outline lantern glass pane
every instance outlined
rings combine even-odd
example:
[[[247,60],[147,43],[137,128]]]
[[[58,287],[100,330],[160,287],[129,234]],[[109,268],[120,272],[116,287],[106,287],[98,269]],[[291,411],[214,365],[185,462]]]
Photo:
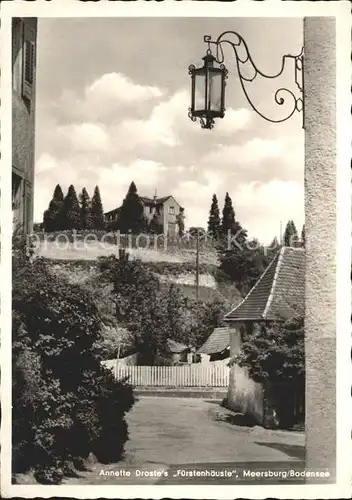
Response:
[[[222,96],[222,73],[218,72],[210,72],[209,77],[209,90],[208,94],[209,104],[208,109],[217,112],[221,112]]]
[[[196,74],[195,79],[195,110],[197,111],[204,110],[205,108],[205,77],[204,73],[202,74]]]

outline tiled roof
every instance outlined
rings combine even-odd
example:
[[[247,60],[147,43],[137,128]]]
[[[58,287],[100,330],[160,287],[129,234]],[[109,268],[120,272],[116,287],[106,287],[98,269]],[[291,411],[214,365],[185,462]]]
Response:
[[[144,204],[148,206],[161,205],[171,197],[171,195],[168,195],[168,196],[157,198],[156,199],[143,196],[140,196],[140,198]],[[110,211],[105,213],[104,215],[108,215],[113,214],[121,210],[121,206]]]
[[[198,349],[197,353],[202,354],[213,354],[222,352],[225,349],[229,347],[230,343],[230,328],[226,327],[220,327],[215,329],[205,343]]]
[[[262,320],[275,321],[283,321],[297,314],[304,315],[305,305],[305,250],[301,248],[283,247],[277,254],[260,278],[241,303],[225,316],[224,321],[258,321]]]
[[[140,198],[143,202],[143,203],[147,205],[151,205],[158,204],[156,205],[162,204],[168,199],[172,196],[170,195],[165,197],[153,199],[148,197],[141,196]]]
[[[119,208],[116,208],[108,212],[105,212],[104,215],[108,215],[118,213],[121,209],[121,207],[117,207]]]

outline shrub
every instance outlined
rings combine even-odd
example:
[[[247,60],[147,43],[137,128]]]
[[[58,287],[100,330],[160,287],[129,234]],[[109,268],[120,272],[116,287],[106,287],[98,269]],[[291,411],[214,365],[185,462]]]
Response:
[[[32,263],[26,262],[21,251],[15,251],[13,262],[13,472],[33,469],[37,480],[43,483],[58,483],[74,464],[82,461],[92,452],[100,459],[117,461],[121,456],[124,444],[128,437],[127,428],[124,417],[134,403],[132,388],[124,382],[115,381],[110,371],[103,368],[94,346],[101,336],[101,320],[91,296],[79,286],[71,284],[64,278],[53,275],[44,261],[38,258]]]
[[[293,382],[300,385],[304,382],[305,372],[304,329],[304,320],[300,317],[295,317],[283,323],[273,323],[265,326],[256,325],[251,331],[246,333],[241,349],[240,353],[232,359],[231,363],[235,362],[244,367],[248,368],[250,377],[257,382],[265,382],[276,383]]]

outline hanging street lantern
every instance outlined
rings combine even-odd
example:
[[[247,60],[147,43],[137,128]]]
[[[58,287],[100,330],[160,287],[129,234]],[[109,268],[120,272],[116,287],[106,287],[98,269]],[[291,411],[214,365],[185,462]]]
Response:
[[[189,65],[189,73],[191,76],[191,106],[189,109],[189,116],[192,121],[196,121],[199,117],[202,128],[209,129],[213,128],[215,118],[223,118],[225,113],[225,90],[226,80],[228,72],[223,63],[215,67],[216,59],[212,54],[210,49],[208,49],[206,55],[202,58],[204,62],[203,67],[197,68],[193,65]]]
[[[286,121],[296,112],[302,112],[302,127],[304,127],[303,76],[304,52],[303,48],[299,55],[283,55],[281,69],[277,74],[267,75],[260,71],[253,61],[245,41],[239,34],[233,31],[226,31],[213,41],[209,35],[204,35],[204,42],[208,44],[207,54],[203,58],[204,63],[203,67],[197,68],[193,65],[189,65],[189,73],[191,77],[191,104],[188,115],[194,123],[199,117],[202,128],[212,129],[215,123],[214,118],[224,118],[225,112],[225,88],[228,71],[224,65],[224,58],[223,45],[227,44],[233,49],[235,56],[235,63],[241,86],[247,100],[253,110],[264,119],[273,123],[280,123]],[[294,76],[294,82],[300,94],[290,89],[279,87],[273,94],[273,100],[275,104],[284,108],[284,115],[279,118],[265,116],[253,103],[247,91],[247,83],[253,82],[258,76],[268,80],[274,80],[282,75],[286,67],[286,60],[293,60]],[[216,58],[212,53],[210,46],[215,46],[216,52]],[[252,69],[249,73],[243,70],[246,66]]]

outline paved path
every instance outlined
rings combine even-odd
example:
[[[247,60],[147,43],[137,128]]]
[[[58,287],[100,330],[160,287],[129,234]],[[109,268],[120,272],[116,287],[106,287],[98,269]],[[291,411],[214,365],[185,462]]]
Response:
[[[238,426],[219,420],[217,413],[222,410],[215,401],[185,398],[141,397],[127,417],[130,438],[126,445],[125,458],[117,464],[105,466],[95,464],[86,480],[67,480],[71,483],[74,482],[94,484],[117,484],[121,483],[140,484],[161,483],[165,482],[165,471],[172,471],[192,469],[236,470],[250,466],[258,469],[265,469],[269,465],[274,469],[288,468],[301,465],[304,458],[304,434],[295,432],[271,431],[257,427],[251,428]],[[174,483],[184,484],[185,479],[172,474]],[[131,476],[125,476],[127,470],[131,471]],[[142,471],[142,475],[137,476],[135,471]]]

